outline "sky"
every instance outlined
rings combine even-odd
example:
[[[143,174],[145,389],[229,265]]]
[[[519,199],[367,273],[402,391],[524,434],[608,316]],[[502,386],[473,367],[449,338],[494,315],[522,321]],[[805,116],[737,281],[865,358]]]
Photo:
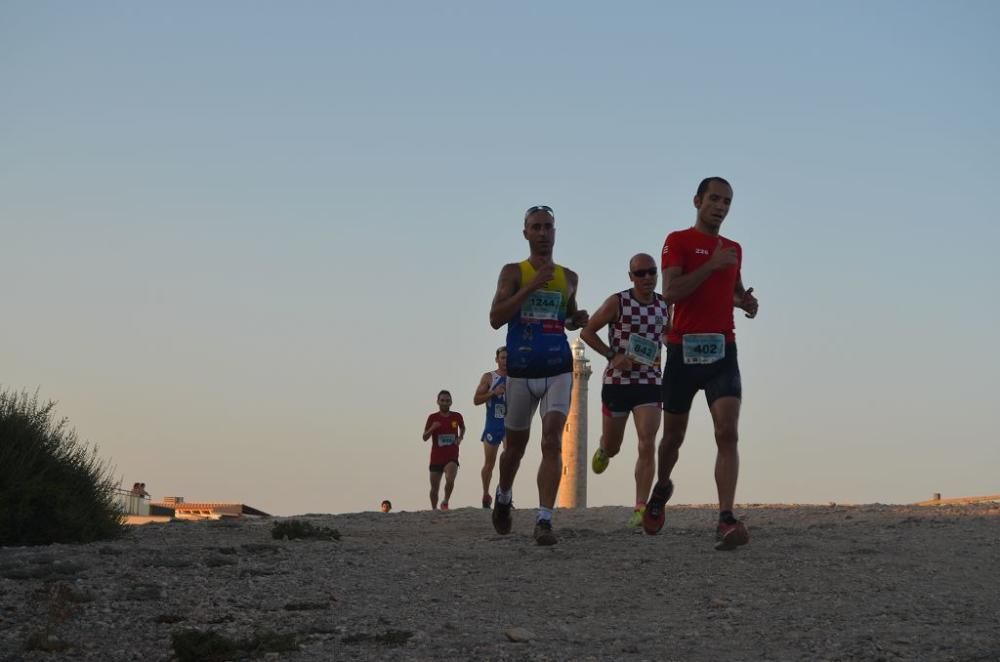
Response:
[[[0,330],[0,388],[39,393],[107,461],[125,486],[142,480],[155,498],[244,502],[277,515],[375,510],[385,497],[400,511],[428,508],[427,446],[419,436],[440,388],[450,389],[469,427],[451,507],[479,505],[483,413],[471,397],[505,335],[489,327],[488,312],[500,267],[529,255],[521,229],[524,209],[546,203],[556,211],[555,259],[580,274],[578,304],[590,310],[627,285],[627,260],[637,251],[658,255],[667,233],[694,224],[694,187],[705,176],[724,176],[735,190],[723,233],[744,246],[743,281],[761,300],[757,319],[736,318],[744,385],[738,503],[895,503],[1000,492],[1000,445],[996,429],[998,228],[991,208],[1000,169],[1000,7],[991,1],[688,3],[513,2],[83,3],[0,1],[0,279],[4,284]],[[676,503],[715,503],[714,446],[707,407],[699,396],[674,478]],[[627,505],[634,496],[635,429],[605,474],[588,476],[589,505]],[[514,488],[515,503],[535,506],[538,423]],[[589,381],[589,451],[599,442],[601,359],[590,352],[596,374]]]

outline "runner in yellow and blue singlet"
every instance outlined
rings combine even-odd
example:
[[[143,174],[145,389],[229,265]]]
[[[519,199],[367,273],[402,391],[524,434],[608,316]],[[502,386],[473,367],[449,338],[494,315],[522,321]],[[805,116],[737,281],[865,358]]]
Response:
[[[529,438],[531,419],[538,408],[542,418],[542,458],[538,473],[539,507],[534,537],[539,546],[557,543],[550,523],[562,472],[561,437],[570,405],[573,360],[565,332],[581,328],[590,319],[586,311],[577,309],[576,296],[578,277],[574,272],[554,263],[552,254],[555,238],[554,214],[549,206],[530,207],[525,214],[523,235],[529,244],[530,257],[519,263],[509,263],[502,268],[490,313],[491,326],[495,329],[507,324],[506,447],[500,457],[500,473],[492,517],[494,528],[500,535],[509,533],[512,525],[511,510],[512,486]]]
[[[569,292],[564,267],[555,264],[553,278],[541,289],[531,293],[514,318],[507,323],[507,367],[509,376],[529,379],[551,377],[572,371],[572,357],[565,331],[565,324]],[[537,272],[529,261],[525,260],[518,264],[522,283],[531,283]]]

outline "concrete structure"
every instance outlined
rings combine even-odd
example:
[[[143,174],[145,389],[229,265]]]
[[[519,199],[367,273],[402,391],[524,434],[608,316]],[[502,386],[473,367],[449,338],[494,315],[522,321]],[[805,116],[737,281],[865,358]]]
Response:
[[[189,520],[202,519],[209,519],[214,520],[246,516],[270,517],[269,514],[241,503],[225,502],[185,502],[181,497],[165,497],[163,502],[151,504],[154,508],[158,506],[167,509],[172,509],[174,519],[185,519]]]
[[[588,381],[592,373],[589,360],[585,356],[583,343],[578,337],[571,345],[574,359],[572,396],[571,405],[562,437],[562,451],[563,469],[557,501],[558,508],[585,508],[587,504],[587,479],[589,460],[587,443]]]
[[[153,502],[147,497],[137,496],[123,490],[118,490],[117,500],[123,515],[123,523],[128,524],[164,523],[174,520],[222,519],[247,516],[258,517],[271,517],[266,513],[242,503],[224,502],[201,502],[193,503],[185,502],[183,497],[168,496],[159,502]]]

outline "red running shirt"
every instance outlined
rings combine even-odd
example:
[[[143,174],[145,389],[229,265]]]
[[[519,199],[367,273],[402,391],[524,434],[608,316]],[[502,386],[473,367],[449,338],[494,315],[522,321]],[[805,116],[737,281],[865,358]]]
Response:
[[[723,248],[735,247],[737,254],[737,264],[722,270],[715,271],[687,297],[674,303],[674,313],[667,342],[680,344],[684,335],[690,333],[724,333],[727,342],[735,342],[733,300],[735,287],[740,278],[740,270],[742,262],[742,249],[738,243],[720,236],[709,235],[693,228],[670,233],[666,238],[663,249],[661,263],[663,273],[671,268],[682,267],[681,275],[691,273],[707,262],[721,239]]]
[[[428,429],[435,420],[440,425],[432,434],[431,440],[432,444],[430,459],[430,464],[444,464],[452,460],[457,460],[459,456],[458,436],[464,427],[464,420],[461,414],[456,412],[450,412],[446,415],[436,412],[429,415],[424,430]]]

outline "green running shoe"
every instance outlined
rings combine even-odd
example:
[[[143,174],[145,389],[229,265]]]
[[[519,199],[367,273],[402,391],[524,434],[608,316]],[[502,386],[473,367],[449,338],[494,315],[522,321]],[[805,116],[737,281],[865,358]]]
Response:
[[[595,474],[599,474],[603,473],[609,465],[610,459],[602,447],[598,447],[592,458],[592,468]]]
[[[628,528],[639,528],[642,524],[643,518],[645,511],[645,506],[643,506],[639,509],[634,510],[628,522]]]

